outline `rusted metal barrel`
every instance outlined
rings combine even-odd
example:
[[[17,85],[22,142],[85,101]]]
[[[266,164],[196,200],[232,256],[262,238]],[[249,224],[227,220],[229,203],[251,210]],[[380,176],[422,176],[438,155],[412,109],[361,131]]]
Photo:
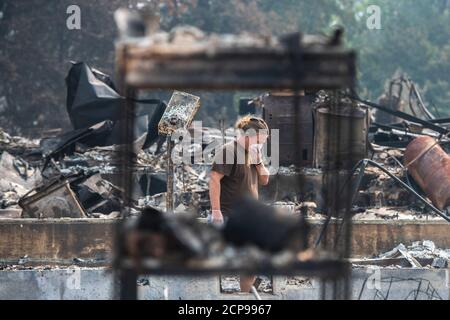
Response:
[[[422,136],[415,139],[408,144],[404,156],[404,162],[414,179],[426,194],[435,206],[441,210],[450,205],[450,156],[442,149],[434,138],[426,136]]]

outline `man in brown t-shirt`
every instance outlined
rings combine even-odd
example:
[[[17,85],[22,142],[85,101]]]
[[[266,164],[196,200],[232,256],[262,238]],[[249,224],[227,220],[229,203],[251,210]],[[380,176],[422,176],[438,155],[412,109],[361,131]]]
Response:
[[[262,162],[261,153],[261,147],[267,141],[268,135],[268,127],[264,120],[256,117],[246,116],[237,121],[236,128],[240,130],[236,141],[225,144],[215,157],[210,176],[209,189],[212,213],[212,222],[216,224],[222,224],[225,216],[229,214],[234,202],[238,201],[240,197],[248,195],[258,198],[258,184],[265,185],[269,182],[269,172]],[[248,277],[241,277],[241,291],[249,292],[255,280],[254,276]]]
[[[210,190],[218,191],[220,197],[219,206],[217,206],[217,201],[213,204],[216,193],[212,194],[211,198],[213,211],[213,222],[222,223],[223,216],[228,216],[235,201],[238,201],[240,196],[249,195],[258,198],[258,172],[255,164],[245,165],[245,157],[250,157],[249,152],[243,148],[244,147],[235,141],[224,145],[222,150],[217,154],[212,166],[211,180],[217,184],[210,184]],[[240,164],[237,160],[239,154],[243,155],[244,160]],[[224,158],[231,158],[234,163],[229,163],[221,158],[222,154]],[[216,188],[218,186],[217,179],[220,183],[220,189]]]

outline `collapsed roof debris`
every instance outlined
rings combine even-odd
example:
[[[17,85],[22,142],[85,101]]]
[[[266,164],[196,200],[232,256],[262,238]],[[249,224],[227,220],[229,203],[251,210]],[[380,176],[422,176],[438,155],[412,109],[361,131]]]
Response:
[[[69,217],[76,218],[85,217],[85,213],[81,206],[81,205],[69,185],[69,181],[65,179],[61,181],[57,180],[39,188],[33,190],[22,197],[19,203],[20,206],[23,210],[23,217],[34,218],[40,218],[44,217],[49,218],[56,218]]]

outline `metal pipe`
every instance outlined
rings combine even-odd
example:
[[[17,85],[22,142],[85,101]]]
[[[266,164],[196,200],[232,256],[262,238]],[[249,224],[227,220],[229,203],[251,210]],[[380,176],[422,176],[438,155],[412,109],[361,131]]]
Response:
[[[445,128],[439,126],[429,121],[418,118],[406,113],[399,111],[392,110],[385,106],[380,105],[366,100],[364,100],[355,95],[348,95],[349,98],[362,103],[366,105],[382,111],[395,116],[403,119],[409,121],[423,125],[424,127],[444,135],[448,134],[450,131]]]
[[[252,285],[251,290],[253,294],[257,300],[262,300],[261,297],[257,291],[257,290],[254,285],[253,287]]]

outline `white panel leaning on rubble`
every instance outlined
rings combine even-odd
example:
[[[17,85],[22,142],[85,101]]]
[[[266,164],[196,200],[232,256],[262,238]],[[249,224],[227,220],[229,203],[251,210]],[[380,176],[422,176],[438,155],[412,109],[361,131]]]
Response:
[[[160,134],[170,135],[177,130],[182,129],[187,129],[191,123],[194,117],[200,106],[200,97],[190,94],[183,92],[178,91],[174,91],[170,99],[167,107],[158,125],[158,130]]]

